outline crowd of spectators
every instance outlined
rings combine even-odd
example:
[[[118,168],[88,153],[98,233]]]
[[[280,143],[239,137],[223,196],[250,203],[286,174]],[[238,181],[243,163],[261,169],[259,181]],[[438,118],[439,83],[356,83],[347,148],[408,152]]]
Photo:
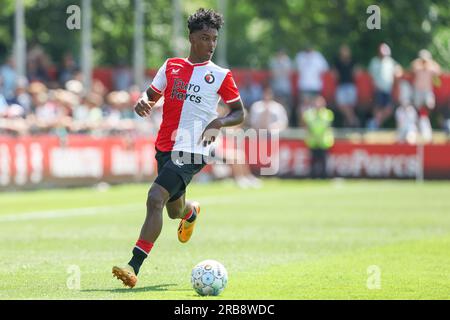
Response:
[[[276,53],[269,62],[269,67],[271,75],[270,84],[275,100],[283,106],[287,113],[289,126],[305,126],[303,113],[314,105],[315,99],[323,94],[325,73],[331,73],[336,82],[336,90],[333,98],[326,102],[336,115],[333,125],[337,127],[352,128],[364,128],[368,130],[375,130],[397,126],[399,141],[415,142],[419,132],[426,141],[431,140],[432,129],[429,115],[435,108],[435,99],[433,87],[438,84],[441,69],[438,63],[434,61],[429,50],[420,50],[417,57],[406,70],[392,57],[391,48],[385,43],[381,43],[375,55],[366,68],[356,61],[353,57],[351,48],[345,44],[340,47],[334,59],[330,65],[325,57],[311,45],[307,45],[304,51],[300,51],[292,60],[283,49]],[[356,75],[365,69],[370,76],[373,86],[373,94],[371,106],[362,108],[359,104],[356,80]],[[259,101],[264,101],[263,84],[257,83],[250,78],[244,80],[244,103],[252,113],[253,105],[258,105]],[[448,116],[450,105],[450,100],[448,106],[444,106],[437,115],[436,128],[445,129],[450,134],[450,121]],[[395,83],[398,83],[399,92],[397,100],[393,95]],[[297,79],[294,88],[292,85],[293,79]]]
[[[139,119],[134,113],[133,106],[135,102],[141,94],[140,89],[132,85],[130,71],[122,64],[117,67],[113,76],[114,87],[112,91],[107,89],[101,81],[94,80],[89,91],[85,90],[82,81],[82,75],[79,67],[70,53],[64,55],[61,65],[57,68],[55,76],[51,77],[49,73],[50,60],[40,47],[36,46],[29,51],[27,57],[27,77],[20,78],[16,73],[14,57],[10,57],[0,68],[0,132],[14,135],[37,134],[49,134],[65,135],[70,133],[77,134],[83,134],[106,135],[126,133],[136,133],[137,131],[156,132],[155,125],[156,121]],[[154,117],[158,116],[157,111]]]
[[[283,130],[288,127],[305,126],[303,114],[322,96],[325,72],[332,72],[336,81],[335,97],[325,103],[335,114],[333,127],[378,129],[384,127],[389,120],[397,124],[399,141],[415,142],[419,133],[430,141],[432,129],[428,114],[436,107],[433,88],[442,70],[427,50],[421,50],[409,69],[413,76],[411,81],[404,78],[404,69],[392,57],[391,48],[383,42],[367,67],[373,83],[374,91],[372,108],[362,114],[358,107],[358,93],[354,76],[363,68],[353,57],[351,48],[345,44],[341,46],[331,64],[312,45],[308,45],[291,60],[284,49],[276,53],[269,62],[270,80],[264,84],[257,81],[249,74],[238,84],[243,102],[249,113],[247,125],[255,128]],[[9,57],[0,67],[0,132],[19,135],[25,134],[48,133],[65,134],[69,133],[105,135],[126,132],[157,132],[161,111],[155,111],[150,119],[140,119],[133,111],[133,105],[142,92],[133,84],[132,73],[124,61],[116,66],[112,75],[112,89],[107,89],[102,82],[95,79],[89,92],[83,86],[80,68],[72,54],[65,54],[55,73],[50,75],[51,60],[39,45],[32,45],[27,55],[27,76],[21,79],[16,73],[14,57]],[[449,112],[443,111],[440,127],[450,130]],[[395,81],[399,81],[399,97],[395,102],[392,95]],[[296,73],[297,81],[294,87],[292,82]]]

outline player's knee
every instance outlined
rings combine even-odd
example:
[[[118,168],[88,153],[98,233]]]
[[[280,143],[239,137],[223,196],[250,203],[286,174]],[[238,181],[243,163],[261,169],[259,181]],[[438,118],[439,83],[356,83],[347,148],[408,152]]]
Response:
[[[164,206],[165,200],[163,194],[159,190],[151,188],[148,194],[148,195],[146,204],[148,213],[149,212],[162,211]]]

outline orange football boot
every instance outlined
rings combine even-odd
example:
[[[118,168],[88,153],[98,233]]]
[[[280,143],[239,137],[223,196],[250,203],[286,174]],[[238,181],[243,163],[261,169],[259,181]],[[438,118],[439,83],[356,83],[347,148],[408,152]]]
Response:
[[[178,229],[178,238],[180,242],[185,243],[191,238],[195,225],[198,219],[198,217],[200,213],[200,206],[198,202],[193,202],[192,205],[196,213],[196,219],[191,223],[187,222],[187,220],[183,219],[180,221]],[[187,224],[188,226],[185,225]]]

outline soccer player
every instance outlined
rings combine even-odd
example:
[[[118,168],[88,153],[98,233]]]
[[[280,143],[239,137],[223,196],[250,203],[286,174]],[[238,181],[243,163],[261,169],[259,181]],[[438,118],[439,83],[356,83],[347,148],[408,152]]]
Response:
[[[152,83],[135,106],[136,113],[142,117],[148,116],[156,102],[163,96],[164,97],[162,121],[156,142],[156,158],[158,166],[158,175],[148,192],[146,217],[137,242],[132,251],[133,256],[127,265],[122,267],[114,266],[112,271],[113,275],[122,281],[124,285],[132,288],[136,285],[138,272],[143,262],[149,254],[162,229],[162,211],[165,206],[171,219],[181,219],[178,229],[178,240],[183,243],[189,241],[200,213],[200,203],[193,201],[186,201],[185,196],[186,188],[193,176],[206,165],[204,156],[209,155],[211,145],[219,134],[220,128],[240,124],[244,119],[244,110],[239,93],[230,71],[214,64],[211,60],[217,44],[218,32],[223,24],[223,16],[213,11],[201,8],[188,18],[189,40],[191,44],[189,58],[168,58],[158,71]],[[224,117],[218,117],[217,107],[220,97],[230,108],[230,112]]]

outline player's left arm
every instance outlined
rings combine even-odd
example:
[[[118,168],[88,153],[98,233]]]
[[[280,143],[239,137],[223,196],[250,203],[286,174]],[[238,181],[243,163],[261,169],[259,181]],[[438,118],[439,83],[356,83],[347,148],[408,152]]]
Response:
[[[240,98],[239,100],[232,102],[228,104],[231,110],[226,116],[217,118],[212,121],[208,125],[205,129],[201,137],[201,141],[204,147],[210,144],[215,141],[220,132],[220,129],[224,127],[234,126],[239,124],[243,122],[245,113],[243,104]]]

